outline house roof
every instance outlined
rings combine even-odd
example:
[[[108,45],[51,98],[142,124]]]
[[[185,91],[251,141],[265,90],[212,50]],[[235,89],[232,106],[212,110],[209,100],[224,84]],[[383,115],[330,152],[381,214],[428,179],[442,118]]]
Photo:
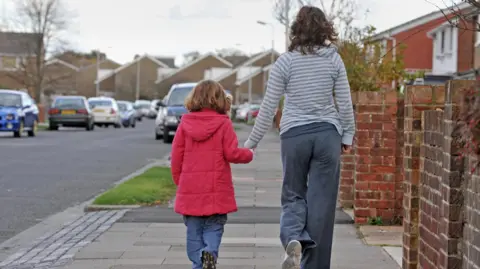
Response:
[[[50,65],[55,64],[57,63],[65,66],[74,70],[78,71],[81,69],[76,66],[60,59],[55,58],[53,59],[52,59],[47,62],[46,61],[46,65]]]
[[[224,74],[215,79],[217,82],[222,80],[228,77],[237,72],[242,67],[244,67],[250,65],[256,61],[272,53],[272,52],[271,48],[270,50],[260,53],[254,55],[249,59],[231,71]],[[275,51],[276,55],[277,54],[279,53]]]
[[[5,54],[20,55],[18,54],[27,55],[34,54],[34,50],[33,46],[35,45],[37,40],[41,37],[41,34],[29,33],[7,32],[0,32],[0,54]]]
[[[250,79],[253,78],[258,75],[266,71],[268,71],[270,70],[272,65],[269,65],[259,69],[247,76],[246,76],[240,80],[239,80],[234,84],[239,85],[240,85],[244,83]]]
[[[228,56],[222,57],[226,60],[231,63],[232,63],[233,67],[235,67],[239,66],[248,60],[251,57],[249,57],[245,55],[230,55],[232,56]]]
[[[145,58],[149,59],[160,66],[165,68],[169,68],[169,66],[164,63],[160,61],[156,58],[146,54],[144,56],[138,57],[132,61],[121,66],[114,70],[109,74],[102,77],[94,82],[96,84],[112,76],[113,75],[118,73],[123,70],[140,61]]]
[[[377,34],[372,37],[372,41],[380,40],[397,34],[403,32],[407,31],[411,29],[429,22],[436,19],[443,17],[447,14],[451,14],[452,7],[449,7],[442,10],[438,10],[422,16],[396,26],[383,31]],[[457,9],[462,10],[470,7],[469,3],[463,2],[458,4],[453,8]]]
[[[175,58],[173,57],[169,57],[155,56],[154,58],[165,64],[170,68],[176,68],[175,62]]]
[[[157,84],[164,80],[169,78],[181,72],[203,60],[209,57],[213,57],[217,59],[221,62],[228,66],[228,67],[232,67],[232,63],[229,62],[223,58],[216,55],[217,54],[212,53],[208,53],[198,58],[173,72],[169,74],[163,78],[159,79],[157,79],[155,83]]]

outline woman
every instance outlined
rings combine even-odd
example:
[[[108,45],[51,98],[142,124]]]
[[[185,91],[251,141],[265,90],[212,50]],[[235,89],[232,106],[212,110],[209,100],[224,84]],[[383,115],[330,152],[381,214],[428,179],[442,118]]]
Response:
[[[330,269],[330,264],[336,203],[338,189],[341,151],[347,152],[351,149],[355,128],[350,89],[344,64],[335,47],[331,42],[336,40],[336,33],[332,25],[320,9],[312,6],[304,6],[300,10],[291,28],[291,44],[287,52],[280,56],[271,70],[266,93],[253,129],[244,146],[254,149],[271,126],[275,110],[282,95],[285,95],[284,107],[280,125],[281,153],[284,174],[281,198],[282,212],[280,223],[280,239],[286,251],[286,257],[282,264],[283,269],[297,268],[314,269]]]

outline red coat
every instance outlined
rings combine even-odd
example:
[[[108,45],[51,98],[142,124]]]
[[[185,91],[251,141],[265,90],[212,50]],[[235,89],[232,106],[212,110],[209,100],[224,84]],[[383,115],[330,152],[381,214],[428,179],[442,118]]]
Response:
[[[173,141],[171,159],[171,169],[174,182],[178,186],[175,201],[175,212],[183,215],[200,216],[206,216],[216,214],[225,214],[237,211],[230,163],[250,163],[254,157],[251,150],[238,147],[238,141],[231,121],[227,115],[223,115],[211,110],[203,110],[199,112],[193,112],[183,115]]]

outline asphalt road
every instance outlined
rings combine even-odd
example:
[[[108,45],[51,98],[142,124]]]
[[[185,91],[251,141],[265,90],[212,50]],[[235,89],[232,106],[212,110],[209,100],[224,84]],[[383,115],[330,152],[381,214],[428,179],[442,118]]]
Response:
[[[87,132],[83,129],[64,129],[57,132],[41,131],[37,137],[12,138],[11,134],[0,133],[0,243],[35,224],[52,214],[59,212],[67,208],[82,203],[112,186],[113,183],[156,159],[162,159],[170,150],[170,146],[154,139],[154,120],[144,120],[134,129],[95,128],[94,132]]]

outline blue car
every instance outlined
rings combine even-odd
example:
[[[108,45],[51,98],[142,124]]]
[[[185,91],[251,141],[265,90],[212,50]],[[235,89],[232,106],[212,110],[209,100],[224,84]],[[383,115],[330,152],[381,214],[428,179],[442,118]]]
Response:
[[[39,111],[33,100],[28,93],[12,90],[0,90],[0,132],[13,132],[14,137],[21,137],[26,132],[31,137],[36,137],[39,117],[38,118]]]
[[[182,116],[188,112],[184,105],[184,102],[189,93],[190,93],[197,84],[198,83],[181,83],[172,85],[166,97],[162,101],[158,101],[157,105],[159,108],[156,120],[155,135],[156,140],[164,139],[164,143],[172,143],[175,134],[179,124]],[[229,90],[225,90],[226,94],[231,94]]]
[[[120,113],[122,125],[126,128],[130,127],[135,128],[137,118],[133,103],[126,101],[117,101]]]

